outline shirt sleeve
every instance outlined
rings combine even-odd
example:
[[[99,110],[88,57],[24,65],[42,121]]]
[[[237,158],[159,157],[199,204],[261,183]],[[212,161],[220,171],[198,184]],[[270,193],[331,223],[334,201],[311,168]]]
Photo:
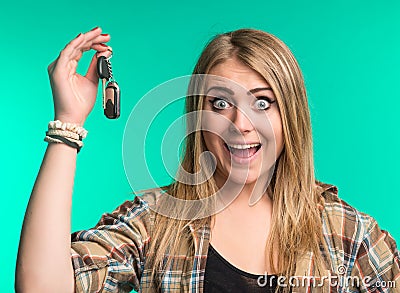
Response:
[[[387,231],[381,230],[376,221],[372,217],[367,232],[362,241],[355,259],[354,268],[352,274],[354,276],[358,279],[360,292],[400,292],[400,259],[398,250],[394,239]]]
[[[133,289],[138,290],[146,255],[146,249],[149,243],[150,235],[151,221],[147,203],[138,197],[131,201],[127,201],[110,214],[104,214],[98,223],[93,229],[76,232],[71,235],[71,254],[75,277],[75,292],[131,292]]]

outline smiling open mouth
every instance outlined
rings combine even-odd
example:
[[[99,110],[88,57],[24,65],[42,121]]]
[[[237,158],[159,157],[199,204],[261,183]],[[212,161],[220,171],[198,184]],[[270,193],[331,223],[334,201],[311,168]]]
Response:
[[[225,146],[231,154],[237,157],[242,158],[249,158],[255,155],[262,145],[260,143],[250,144],[228,144],[224,143]]]

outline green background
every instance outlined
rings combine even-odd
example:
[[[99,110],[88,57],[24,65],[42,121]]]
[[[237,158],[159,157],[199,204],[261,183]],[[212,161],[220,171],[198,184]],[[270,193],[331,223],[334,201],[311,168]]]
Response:
[[[215,34],[243,27],[258,28],[275,34],[291,48],[299,62],[304,74],[309,96],[312,117],[317,177],[321,180],[338,186],[341,198],[360,210],[374,216],[383,229],[387,230],[400,242],[399,206],[400,196],[398,185],[400,156],[399,147],[398,115],[400,111],[399,78],[400,56],[399,52],[400,2],[395,0],[373,1],[230,1],[164,2],[157,0],[149,3],[128,1],[19,1],[2,3],[0,10],[2,64],[1,115],[2,134],[1,155],[1,212],[4,230],[1,237],[0,275],[2,280],[1,292],[13,292],[15,263],[20,231],[26,205],[47,145],[43,140],[48,121],[53,119],[52,97],[46,69],[66,43],[80,33],[100,25],[112,38],[110,43],[115,53],[112,62],[116,78],[122,89],[121,118],[115,121],[104,118],[99,98],[85,126],[90,132],[79,155],[73,201],[73,230],[92,227],[104,212],[111,211],[125,200],[131,198],[131,188],[125,176],[122,160],[122,136],[130,111],[141,97],[157,85],[174,77],[190,74],[197,58],[206,42]],[[158,182],[169,182],[162,167],[150,170],[156,175]],[[94,52],[85,54],[79,68],[82,73]],[[148,158],[150,165],[157,166],[162,157],[157,154]],[[172,114],[180,115],[182,104],[176,103],[176,110]],[[154,132],[154,138],[163,134],[163,127]],[[138,184],[140,185],[140,174],[146,170],[138,170]]]

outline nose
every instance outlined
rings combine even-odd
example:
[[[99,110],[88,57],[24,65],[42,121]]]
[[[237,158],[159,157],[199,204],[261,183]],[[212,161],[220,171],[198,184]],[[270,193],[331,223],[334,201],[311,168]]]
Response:
[[[254,128],[254,127],[247,114],[241,110],[237,108],[235,108],[235,112],[232,118],[232,121],[231,130],[234,131],[242,133],[246,133],[251,132]]]

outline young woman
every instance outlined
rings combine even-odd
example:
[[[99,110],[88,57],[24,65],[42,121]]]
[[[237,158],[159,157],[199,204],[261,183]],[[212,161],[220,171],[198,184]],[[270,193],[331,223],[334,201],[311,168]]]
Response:
[[[186,141],[182,169],[195,176],[188,182],[182,170],[172,185],[145,192],[124,203],[112,213],[104,215],[94,229],[74,233],[70,239],[70,220],[71,198],[77,150],[65,143],[49,143],[25,216],[17,264],[16,287],[18,292],[127,292],[134,290],[142,292],[271,292],[278,290],[285,292],[396,292],[400,287],[400,261],[395,242],[387,232],[381,230],[373,218],[356,210],[338,197],[336,187],[315,181],[314,174],[310,118],[302,74],[295,59],[287,46],[274,36],[258,30],[244,29],[217,35],[204,49],[194,69],[186,101],[186,113],[193,113],[186,126],[191,130]],[[55,119],[74,124],[65,126],[71,132],[79,132],[94,105],[98,83],[96,64],[98,55],[107,55],[109,35],[102,34],[99,27],[71,41],[49,67],[55,110]],[[97,51],[84,77],[75,72],[82,53],[90,49]]]

